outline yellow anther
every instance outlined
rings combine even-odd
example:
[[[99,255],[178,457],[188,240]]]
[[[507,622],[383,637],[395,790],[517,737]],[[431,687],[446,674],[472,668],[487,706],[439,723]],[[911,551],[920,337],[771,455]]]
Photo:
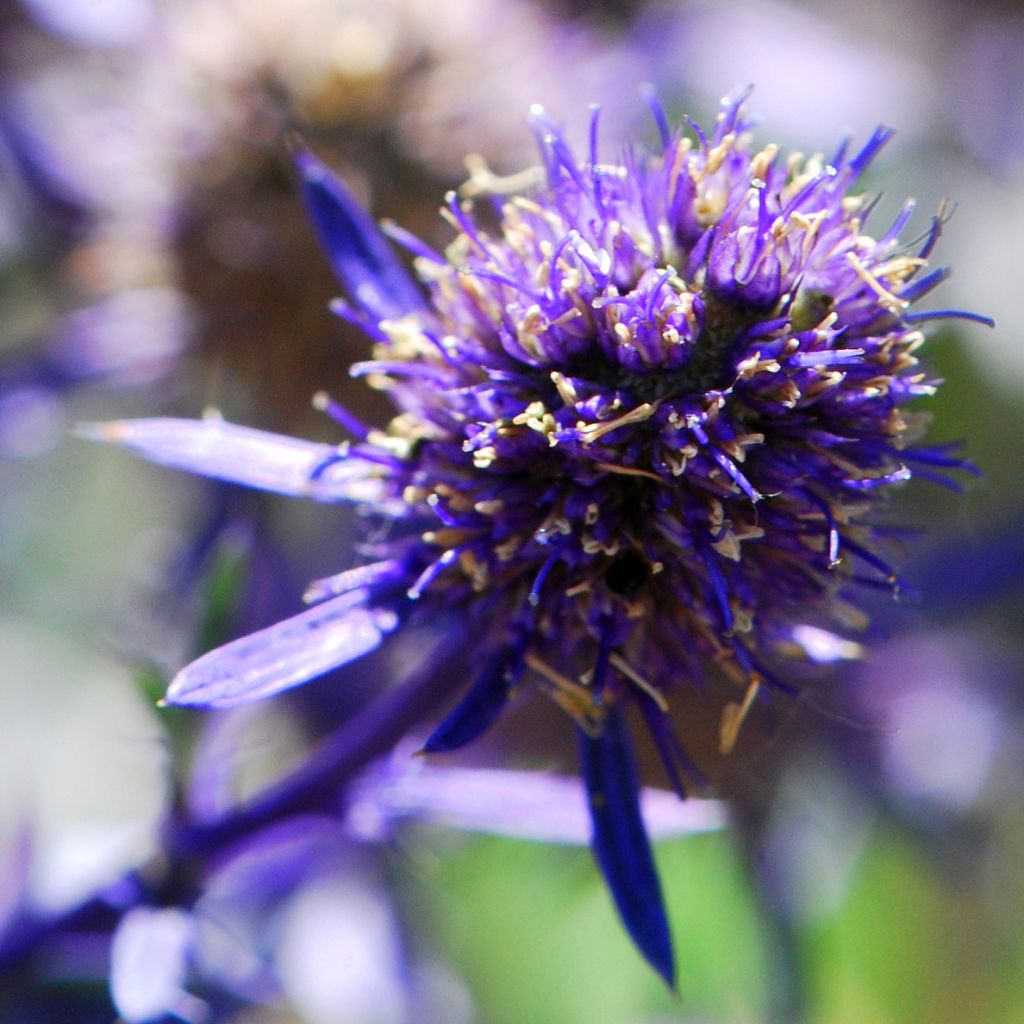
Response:
[[[709,150],[704,169],[706,174],[712,174],[716,173],[734,146],[736,139],[735,133],[731,132],[725,135],[720,143]]]
[[[909,307],[910,303],[906,300],[901,299],[885,288],[853,252],[846,252],[846,258],[857,275],[879,298],[884,307],[896,314]]]
[[[540,184],[544,178],[544,169],[538,166],[533,166],[511,175],[499,176],[491,170],[484,157],[479,154],[468,154],[464,159],[464,164],[469,174],[469,179],[458,189],[461,195],[471,197],[483,194],[493,195],[498,194],[514,194],[529,190]]]
[[[557,371],[552,371],[550,375],[551,379],[564,403],[568,406],[574,406],[578,397],[574,387],[568,379],[561,373]]]
[[[654,415],[657,410],[657,403],[644,403],[632,410],[612,420],[588,424],[580,424],[576,427],[582,436],[583,444],[591,444],[606,434],[620,427],[644,421]]]
[[[722,711],[720,727],[719,748],[722,754],[727,755],[734,750],[742,725],[750,710],[762,684],[762,678],[755,674],[751,679],[748,685],[742,702],[738,704],[734,702],[727,703]]]
[[[626,661],[618,653],[612,653],[609,659],[611,664],[620,672],[651,697],[662,712],[668,712],[669,706],[665,697],[653,684],[641,675]]]
[[[768,169],[778,152],[778,145],[771,143],[757,153],[751,158],[750,167],[751,176],[758,179],[765,179]]]

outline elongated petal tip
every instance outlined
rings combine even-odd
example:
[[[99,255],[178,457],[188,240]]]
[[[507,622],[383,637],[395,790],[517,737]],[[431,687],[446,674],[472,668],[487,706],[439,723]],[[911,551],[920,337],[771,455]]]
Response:
[[[628,737],[618,709],[612,708],[599,736],[580,734],[582,771],[588,795],[592,827],[592,845],[595,857],[608,885],[623,923],[639,951],[671,989],[675,989],[675,962],[668,922],[651,847],[640,809],[638,784]]]
[[[114,421],[110,422],[83,422],[74,424],[71,428],[71,435],[83,440],[103,443],[123,443],[123,434],[122,421]]]
[[[455,708],[434,730],[425,742],[422,749],[424,753],[437,753],[451,751],[467,745],[488,730],[496,721],[508,702],[509,692],[508,676],[514,669],[518,653],[511,645],[500,649],[490,658],[469,690]]]
[[[419,290],[391,249],[387,239],[369,215],[358,203],[341,180],[307,150],[297,150],[295,158],[308,211],[322,246],[338,279],[354,302],[373,320],[399,319],[409,313],[423,308],[424,302]]]
[[[184,668],[171,682],[165,698],[166,704],[217,708],[232,707],[268,697],[311,680],[375,650],[386,636],[398,626],[398,617],[390,610],[363,606],[368,592],[362,590],[342,595],[276,624],[211,651]]]
[[[253,429],[226,422],[218,417],[208,416],[200,420],[157,418],[80,424],[75,429],[76,435],[87,440],[119,445],[150,461],[232,483],[287,495],[327,502],[348,500],[357,494],[368,477],[368,467],[358,460],[347,458],[345,449]]]

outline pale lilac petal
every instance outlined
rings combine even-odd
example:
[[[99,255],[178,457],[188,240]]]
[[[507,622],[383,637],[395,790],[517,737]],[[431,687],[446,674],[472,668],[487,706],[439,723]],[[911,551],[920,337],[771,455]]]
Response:
[[[368,592],[360,590],[327,601],[309,610],[211,651],[186,667],[171,682],[165,699],[169,704],[227,707],[266,697],[314,678],[376,649],[385,635],[397,626],[397,616],[390,610],[364,607]]]
[[[365,482],[374,470],[361,460],[343,458],[343,449],[236,425],[213,417],[200,420],[161,418],[117,421],[103,424],[84,424],[76,432],[84,438],[118,444],[151,461],[229,482],[278,493],[330,502],[366,497],[355,485]]]
[[[550,843],[588,845],[592,833],[584,789],[579,779],[540,772],[442,767],[411,759],[400,766],[397,759],[409,756],[400,752],[393,762],[367,776],[350,808],[348,823],[360,833],[381,834],[392,820],[407,818],[463,830]],[[726,818],[724,804],[710,799],[680,799],[675,793],[645,787],[641,792],[641,812],[650,835],[657,839],[680,837],[723,828]]]
[[[366,588],[391,578],[397,579],[402,573],[401,561],[390,559],[350,569],[331,576],[313,581],[308,586],[304,594],[304,600],[308,603],[314,603],[329,597],[342,595],[358,588]]]
[[[136,907],[125,914],[114,934],[111,949],[110,987],[113,1001],[122,1020],[129,1024],[141,1024],[194,1007],[197,1001],[184,991],[188,967],[189,952],[194,938],[194,925],[190,915],[178,908],[164,908]]]

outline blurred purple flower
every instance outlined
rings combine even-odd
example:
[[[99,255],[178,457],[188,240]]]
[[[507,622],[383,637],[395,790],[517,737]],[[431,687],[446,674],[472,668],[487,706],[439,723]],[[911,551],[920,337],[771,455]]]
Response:
[[[808,140],[808,132],[842,130],[881,118],[918,138],[935,130],[944,109],[926,63],[907,46],[901,46],[889,35],[859,32],[855,18],[824,5],[763,0],[745,0],[741,8],[696,0],[683,6],[675,3],[651,3],[637,20],[630,39],[635,49],[647,58],[646,70],[662,96],[698,96],[712,104],[726,87],[756,81],[759,110],[783,138]],[[822,144],[828,140],[811,134],[810,141]],[[902,28],[894,18],[892,29]]]
[[[81,394],[89,389],[143,387],[165,380],[185,350],[191,331],[191,314],[183,295],[171,288],[147,288],[121,291],[100,302],[53,320],[48,329],[49,337],[36,343],[19,346],[0,361],[0,458],[29,458],[45,453],[59,442],[67,429],[63,399],[72,393]]]
[[[966,151],[1004,172],[1019,172],[1024,161],[1024,17],[1017,8],[1002,12],[980,12],[958,35],[954,52],[953,91],[957,101],[952,106],[951,112]]]
[[[42,24],[73,42],[90,46],[109,46],[124,45],[135,41],[152,22],[157,5],[155,0],[95,0],[88,2],[57,0],[22,0],[23,5]]]
[[[965,818],[986,804],[996,807],[1019,791],[1019,657],[961,628],[954,630],[920,630],[893,638],[873,659],[858,667],[853,685],[859,701],[879,726],[877,742],[880,783],[911,818],[938,820]]]
[[[528,102],[540,100],[561,109],[599,98],[613,109],[631,70],[630,55],[584,19],[568,24],[537,3],[386,0],[369,6],[360,0],[103,0],[25,0],[24,9],[36,22],[14,18],[0,48],[0,138],[7,142],[23,184],[49,207],[74,206],[79,220],[69,281],[90,302],[123,290],[193,288],[206,302],[229,301],[192,278],[206,267],[237,278],[275,261],[261,238],[281,190],[282,139],[297,127],[349,153],[371,147],[379,166],[372,188],[384,191],[416,171],[446,181],[459,172],[470,141],[493,157],[508,159],[522,152],[518,122]],[[558,54],[582,69],[570,79],[558,73]],[[204,332],[227,331],[211,316]],[[283,232],[274,245],[290,245]]]

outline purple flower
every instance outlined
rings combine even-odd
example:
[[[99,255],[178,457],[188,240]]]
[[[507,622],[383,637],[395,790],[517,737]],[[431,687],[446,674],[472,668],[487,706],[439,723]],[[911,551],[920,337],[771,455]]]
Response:
[[[531,114],[543,165],[532,175],[503,180],[478,167],[466,195],[488,194],[485,204],[450,194],[443,212],[456,236],[442,256],[395,228],[389,233],[413,253],[422,289],[415,286],[380,234],[337,179],[308,153],[297,158],[310,214],[350,300],[335,307],[375,341],[373,357],[350,370],[389,394],[399,412],[385,430],[369,429],[324,395],[317,401],[352,437],[339,447],[311,444],[214,421],[128,421],[89,430],[154,459],[226,480],[323,501],[359,501],[381,525],[371,535],[377,560],[312,584],[310,611],[209,653],[183,670],[169,687],[168,703],[223,706],[271,695],[359,657],[411,620],[456,618],[464,632],[463,677],[452,686],[457,703],[425,741],[426,752],[451,751],[485,732],[520,688],[538,689],[575,720],[588,792],[595,853],[628,930],[647,959],[670,984],[675,969],[658,881],[639,810],[625,709],[638,709],[678,790],[689,767],[669,726],[669,704],[690,702],[712,677],[736,691],[722,718],[720,745],[728,753],[751,706],[773,689],[789,692],[786,665],[803,651],[798,626],[850,630],[861,620],[850,600],[860,587],[897,587],[875,511],[892,484],[962,465],[948,450],[915,448],[922,420],[905,406],[936,388],[915,357],[926,319],[974,314],[909,309],[946,277],[946,269],[924,270],[942,224],[937,217],[916,250],[896,241],[913,212],[910,202],[877,238],[864,232],[873,203],[852,189],[892,132],[881,128],[852,156],[844,143],[830,161],[752,148],[740,98],[726,100],[712,132],[673,133],[654,104],[662,145],[653,153],[629,150],[615,163],[599,158],[595,112],[587,154],[577,157],[542,109]]]

